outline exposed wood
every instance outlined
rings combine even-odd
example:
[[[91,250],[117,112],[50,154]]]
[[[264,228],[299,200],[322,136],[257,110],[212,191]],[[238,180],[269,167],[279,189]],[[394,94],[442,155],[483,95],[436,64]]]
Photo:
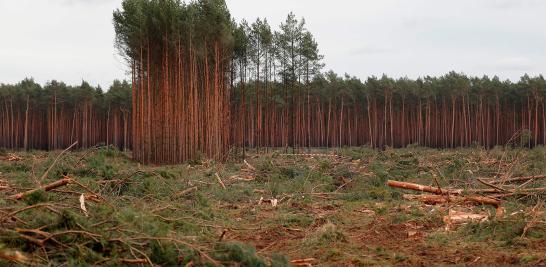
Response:
[[[445,227],[446,230],[451,230],[458,226],[462,224],[465,224],[471,222],[482,222],[488,220],[488,215],[482,214],[464,212],[452,210],[449,210],[449,214],[443,217],[443,220],[446,226]]]
[[[224,183],[220,177],[218,173],[215,173],[215,176],[218,182],[224,190],[225,188],[226,190],[226,187]]]
[[[389,180],[388,179],[387,184],[388,186],[392,187],[405,189],[417,191],[426,192],[437,194],[453,194],[457,195],[462,193],[463,191],[464,190],[456,189],[457,190],[451,189],[443,189],[436,187],[422,185],[418,184],[404,182]]]
[[[476,179],[481,183],[494,189],[499,191],[500,192],[505,192],[510,191],[510,190],[502,188],[491,183],[489,183],[482,179],[478,178]]]
[[[527,176],[517,177],[506,179],[500,179],[494,180],[490,182],[491,184],[508,183],[521,182],[525,182],[531,180],[533,180],[546,179],[546,175],[537,175],[535,176]]]
[[[255,167],[254,167],[245,160],[247,159],[243,160],[244,163],[250,170],[255,171],[256,171]]]
[[[199,188],[196,186],[192,187],[190,187],[186,189],[175,194],[175,197],[179,197],[184,196],[192,192],[197,190]]]
[[[489,197],[477,196],[459,196],[437,195],[414,195],[404,194],[403,197],[408,200],[415,200],[423,202],[427,204],[443,204],[452,202],[459,203],[471,203],[476,204],[489,205],[497,207],[501,205],[501,201]]]
[[[19,200],[29,195],[41,190],[48,191],[64,186],[70,183],[72,179],[66,178],[64,178],[46,185],[41,187],[41,188],[34,189],[24,192],[13,195],[10,198],[14,199]]]

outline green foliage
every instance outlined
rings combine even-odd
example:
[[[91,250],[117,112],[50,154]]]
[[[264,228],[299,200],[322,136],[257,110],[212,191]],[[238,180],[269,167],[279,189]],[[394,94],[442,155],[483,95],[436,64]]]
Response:
[[[347,242],[347,238],[346,234],[342,231],[335,225],[329,222],[319,228],[311,235],[307,237],[304,241],[304,245],[309,248],[313,249],[321,247],[322,248],[328,248],[334,246]]]
[[[61,211],[61,216],[60,216],[55,224],[51,226],[50,230],[57,229],[70,229],[79,228],[78,224],[81,225],[85,225],[84,219],[81,215],[77,214],[72,211],[65,209]]]
[[[344,233],[337,228],[334,224],[328,223],[324,225],[320,228],[320,229],[317,236],[318,237],[318,241],[327,244],[339,242],[346,242],[346,237]]]
[[[23,163],[17,162],[13,162],[15,163],[4,165],[5,164],[0,165],[0,171],[3,172],[9,173],[10,172],[29,172],[31,167]]]
[[[164,266],[173,266],[177,265],[178,260],[178,254],[177,249],[172,243],[166,244],[162,244],[158,241],[153,241],[150,243],[151,251],[150,260],[155,263]]]
[[[528,223],[522,217],[515,220],[505,221],[493,220],[480,223],[472,223],[467,225],[459,230],[459,234],[466,236],[468,239],[476,241],[484,241],[491,240],[504,242],[506,245],[517,244],[519,239],[522,235],[524,230]],[[544,238],[544,231],[541,230],[529,229],[526,236],[533,238]]]
[[[49,199],[48,193],[43,190],[38,190],[24,197],[24,201],[29,205],[33,205],[44,202],[47,202]]]
[[[272,254],[270,258],[271,262],[271,267],[286,267],[291,266],[291,265],[287,256],[275,253],[273,254]]]
[[[436,232],[438,233],[433,233],[428,235],[426,238],[427,244],[430,246],[444,246],[448,244],[450,239],[449,240],[449,236],[445,233],[441,232]]]
[[[216,248],[215,258],[219,260],[224,264],[231,265],[229,264],[238,263],[239,266],[256,267],[264,267],[268,266],[265,260],[257,255],[255,248],[245,244],[239,243],[235,243],[231,242],[229,243],[219,243]]]

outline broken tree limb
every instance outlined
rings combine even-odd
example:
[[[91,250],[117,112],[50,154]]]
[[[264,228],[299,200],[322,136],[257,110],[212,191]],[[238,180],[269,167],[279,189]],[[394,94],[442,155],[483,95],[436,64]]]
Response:
[[[197,185],[192,187],[188,188],[175,194],[175,197],[180,197],[192,192],[198,189]]]
[[[226,189],[226,187],[224,183],[220,177],[218,173],[215,173],[216,179],[217,177],[218,183],[223,187],[221,188]]]
[[[498,192],[511,192],[511,190],[508,190],[495,185],[491,183],[489,183],[482,179],[478,178],[477,179],[478,181],[483,184],[496,190],[498,190]]]
[[[479,196],[457,196],[435,195],[416,195],[404,194],[402,198],[409,200],[415,200],[420,201],[427,204],[442,204],[452,202],[468,202],[476,204],[489,205],[496,207],[500,206],[501,201],[492,198]]]
[[[39,188],[16,194],[11,196],[10,198],[17,200],[19,200],[23,198],[40,190],[49,191],[66,185],[70,183],[72,179],[66,178],[62,178],[64,179],[61,179],[46,185]]]
[[[78,144],[78,140],[71,145],[60,153],[55,159],[54,161],[44,173],[41,177],[40,180],[41,183],[47,176],[51,169],[55,166],[57,162],[61,157],[62,155],[73,147]]]
[[[406,189],[417,191],[432,193],[440,195],[443,194],[452,194],[456,195],[460,194],[464,191],[463,190],[457,189],[456,190],[450,189],[441,189],[437,187],[427,186],[422,185],[418,184],[403,182],[398,181],[388,180],[387,185],[391,187]]]
[[[255,167],[254,167],[247,162],[245,158],[244,163],[250,170],[255,171],[256,171]]]
[[[537,193],[546,192],[546,187],[543,187],[539,188],[531,188],[517,189],[509,190],[510,193],[506,193],[505,195],[513,195],[524,194]],[[484,189],[470,189],[466,190],[466,192],[473,193],[490,193],[494,194],[495,193],[499,193],[499,191],[495,189],[491,188],[488,188]]]
[[[125,264],[129,264],[140,265],[147,264],[148,262],[148,260],[146,259],[120,259],[121,262]]]
[[[9,251],[2,249],[4,250],[0,250],[0,259],[10,261],[28,266],[34,266],[31,259],[21,252],[19,251]]]
[[[493,184],[504,183],[521,182],[530,181],[528,180],[546,179],[546,175],[538,175],[534,176],[528,176],[516,177],[507,179],[503,179],[492,181],[490,182]]]

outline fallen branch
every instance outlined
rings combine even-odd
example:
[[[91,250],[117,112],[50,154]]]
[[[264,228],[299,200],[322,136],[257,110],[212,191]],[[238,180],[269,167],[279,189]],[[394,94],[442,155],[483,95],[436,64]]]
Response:
[[[253,171],[256,171],[255,167],[254,167],[251,165],[245,160],[244,159],[244,164],[250,169]]]
[[[120,259],[121,262],[125,264],[133,264],[137,265],[146,264],[148,263],[148,260],[146,259]]]
[[[13,153],[9,153],[7,159],[9,161],[19,161],[23,159],[19,156]]]
[[[245,182],[254,181],[255,179],[255,178],[251,176],[247,176],[247,178],[240,177],[239,175],[232,175],[234,176],[230,176],[229,179],[233,180],[242,181],[247,181]]]
[[[67,179],[72,183],[79,186],[90,194],[90,196],[94,196],[93,198],[97,197],[98,198],[99,198],[110,207],[113,209],[115,209],[115,207],[111,204],[102,196],[94,192],[86,186],[81,183],[75,179],[70,177],[66,175],[63,175],[64,179]]]
[[[479,196],[457,196],[435,195],[416,195],[404,194],[402,198],[409,200],[415,200],[423,202],[427,204],[442,204],[452,202],[468,202],[485,205],[490,205],[496,207],[500,206],[501,201],[492,198]]]
[[[208,262],[214,266],[220,266],[220,263],[211,257],[200,249],[193,245],[187,242],[178,239],[167,237],[150,237],[145,236],[141,237],[136,237],[126,239],[128,240],[149,240],[164,241],[168,241],[184,245],[188,247],[193,249],[206,259]]]
[[[32,266],[32,260],[28,257],[26,256],[22,253],[18,251],[14,251],[12,252],[4,250],[0,250],[0,259],[11,261],[16,263],[23,264],[30,266]]]
[[[525,237],[525,236],[529,229],[533,228],[537,223],[540,215],[544,214],[543,210],[544,202],[542,201],[543,202],[539,202],[531,209],[532,217],[531,221],[527,223],[523,230],[521,237]]]
[[[305,259],[301,259],[291,260],[290,263],[295,266],[306,266],[304,267],[310,266],[314,266],[311,263],[317,260],[314,258],[307,258]]]
[[[57,162],[63,154],[69,150],[73,147],[78,144],[78,140],[71,145],[60,153],[55,159],[54,161],[44,173],[41,177],[40,180],[40,182],[44,180],[47,176],[51,169],[55,166]]]
[[[500,192],[511,192],[511,190],[508,190],[500,187],[488,182],[484,181],[483,179],[477,178],[478,181],[483,184],[494,189],[499,191]]]
[[[432,193],[440,195],[445,194],[451,194],[458,195],[460,194],[464,191],[460,189],[453,190],[447,189],[442,189],[437,187],[427,186],[411,183],[388,180],[387,183],[388,186],[392,187],[405,189],[417,191],[426,192]]]
[[[224,183],[220,177],[218,173],[215,173],[215,175],[219,183],[222,187],[224,189],[226,189],[226,187]]]
[[[522,194],[535,193],[546,192],[546,187],[542,187],[540,188],[531,188],[519,189],[515,189],[508,192],[511,192],[504,195],[513,195]],[[473,193],[498,193],[500,192],[496,189],[489,188],[485,189],[472,189],[466,190],[466,192]]]
[[[17,214],[24,211],[36,208],[39,208],[44,207],[49,209],[53,211],[55,209],[53,209],[51,204],[41,203],[40,204],[36,204],[31,206],[28,206],[12,212],[0,218],[0,223],[6,220],[7,219],[11,218]],[[57,211],[54,211],[59,214],[61,214]]]
[[[70,183],[71,179],[69,178],[64,178],[62,179],[54,182],[36,189],[34,189],[24,192],[16,194],[10,197],[11,198],[16,200],[20,200],[25,197],[34,193],[41,190],[48,191],[64,186]]]
[[[503,179],[492,181],[491,182],[492,184],[505,183],[520,182],[524,182],[529,180],[546,179],[546,175],[539,175],[535,176],[526,176],[518,177],[507,179]]]
[[[196,186],[192,187],[191,187],[184,190],[175,194],[175,197],[180,197],[192,192],[198,189],[198,187]]]
[[[283,153],[278,155],[283,156],[294,156],[311,157],[340,157],[340,155],[332,154],[319,154],[307,153],[291,154]]]

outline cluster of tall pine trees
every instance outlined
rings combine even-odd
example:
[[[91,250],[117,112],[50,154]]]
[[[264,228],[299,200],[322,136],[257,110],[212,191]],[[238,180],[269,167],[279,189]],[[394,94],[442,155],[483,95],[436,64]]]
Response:
[[[86,148],[100,144],[113,145],[121,149],[130,149],[131,145],[130,135],[131,127],[130,115],[131,111],[131,85],[124,81],[115,81],[105,94],[100,87],[92,87],[85,81],[79,86],[70,86],[54,80],[42,86],[30,79],[26,79],[14,85],[0,84],[0,147],[12,149],[63,149],[78,141],[77,147]]]
[[[333,147],[369,145],[375,147],[401,147],[412,144],[443,148],[476,145],[488,147],[506,144],[516,135],[524,131],[530,132],[529,146],[546,144],[546,82],[542,76],[532,77],[525,75],[517,82],[503,81],[496,77],[470,77],[454,71],[439,77],[407,78],[371,77],[363,81],[349,75],[339,76],[331,71],[324,73],[322,59],[316,40],[306,28],[305,21],[290,13],[278,29],[273,30],[266,19],[237,23],[231,17],[224,0],[200,0],[187,3],[176,0],[124,0],[121,9],[114,12],[114,25],[116,33],[116,45],[130,67],[132,80],[131,84],[116,81],[107,93],[86,83],[76,87],[53,81],[42,87],[31,80],[25,80],[17,85],[0,85],[0,146],[10,148],[59,149],[78,141],[82,148],[102,143],[132,149],[135,159],[145,163],[178,163],[203,155],[221,160],[230,147]]]
[[[144,163],[179,163],[196,157],[201,153],[211,158],[221,159],[229,148],[230,98],[226,72],[229,66],[233,47],[232,20],[224,0],[207,0],[192,2],[188,4],[175,0],[124,0],[121,9],[114,12],[114,23],[116,34],[116,44],[131,66],[133,90],[132,99],[133,111],[132,116],[133,157]]]

